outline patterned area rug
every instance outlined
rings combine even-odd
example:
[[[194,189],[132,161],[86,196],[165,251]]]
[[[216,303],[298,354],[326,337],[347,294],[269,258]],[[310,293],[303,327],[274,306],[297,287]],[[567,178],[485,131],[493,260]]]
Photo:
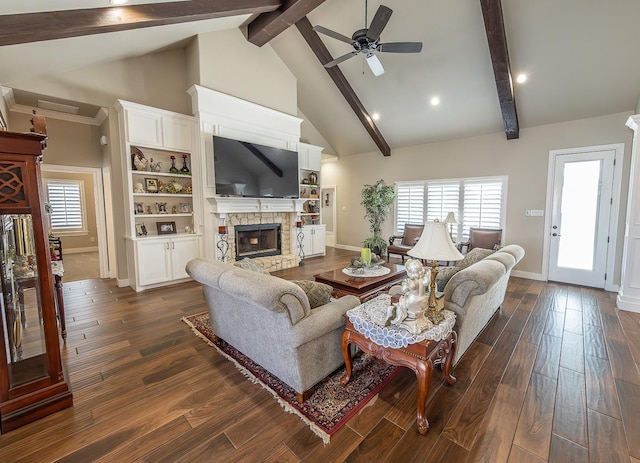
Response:
[[[338,430],[386,385],[392,379],[401,371],[400,367],[388,365],[383,361],[367,354],[359,355],[353,359],[352,377],[346,387],[340,386],[340,379],[345,373],[345,366],[341,367],[317,385],[312,395],[302,406],[297,402],[294,390],[221,339],[215,336],[210,326],[208,312],[181,318],[196,334],[218,350],[224,356],[234,362],[237,368],[250,380],[261,385],[276,398],[286,411],[296,414],[327,444],[331,435]]]

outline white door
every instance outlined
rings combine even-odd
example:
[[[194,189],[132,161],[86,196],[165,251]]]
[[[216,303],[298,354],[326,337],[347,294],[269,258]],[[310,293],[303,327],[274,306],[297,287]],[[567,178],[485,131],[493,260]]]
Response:
[[[607,150],[578,152],[556,155],[555,160],[551,218],[550,224],[549,267],[548,280],[600,288],[604,288],[609,244],[609,232],[612,205],[615,150]]]

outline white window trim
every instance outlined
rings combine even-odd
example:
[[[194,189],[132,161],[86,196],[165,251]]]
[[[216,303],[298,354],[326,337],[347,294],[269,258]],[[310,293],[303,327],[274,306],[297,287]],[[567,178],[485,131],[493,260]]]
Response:
[[[87,226],[85,192],[85,184],[84,180],[57,179],[58,178],[47,178],[44,179],[46,186],[47,201],[49,197],[48,189],[49,191],[49,183],[57,183],[76,184],[79,186],[82,223],[82,227],[74,228],[58,228],[50,227],[52,233],[53,233],[57,236],[85,236],[89,234]]]
[[[508,176],[504,175],[498,176],[476,177],[449,178],[447,179],[436,179],[417,181],[401,181],[395,182],[396,188],[403,185],[415,185],[422,184],[425,190],[423,208],[423,222],[427,216],[428,198],[428,184],[455,183],[463,184],[466,182],[483,182],[500,181],[503,186],[501,201],[500,216],[500,227],[502,230],[502,243],[506,242],[507,233],[506,232],[506,218],[508,191]],[[459,189],[460,198],[457,211],[454,211],[458,221],[462,220],[461,211],[463,207],[464,195],[464,188]],[[456,226],[454,226],[454,231],[453,235],[458,238],[459,242],[462,238],[463,226],[462,221]],[[394,225],[396,232],[398,227],[397,202],[396,203],[396,209],[394,212]],[[444,220],[445,216],[439,219]]]

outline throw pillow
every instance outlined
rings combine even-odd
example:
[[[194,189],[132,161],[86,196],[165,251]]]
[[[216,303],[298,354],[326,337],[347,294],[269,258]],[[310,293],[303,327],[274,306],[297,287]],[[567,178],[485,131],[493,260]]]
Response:
[[[438,272],[436,278],[437,292],[443,292],[446,285],[452,276],[462,269],[456,266],[448,266],[446,267],[438,267]]]
[[[333,289],[330,285],[314,281],[304,280],[291,280],[291,282],[299,286],[304,291],[308,298],[311,309],[321,306],[330,302],[331,296]]]
[[[461,270],[470,266],[475,263],[480,261],[494,252],[495,251],[487,249],[479,248],[474,248],[468,252],[463,259],[457,262],[455,266]]]
[[[243,269],[252,271],[265,274],[270,274],[270,272],[261,268],[255,261],[249,258],[245,258],[240,261],[235,262],[234,265],[238,267]]]

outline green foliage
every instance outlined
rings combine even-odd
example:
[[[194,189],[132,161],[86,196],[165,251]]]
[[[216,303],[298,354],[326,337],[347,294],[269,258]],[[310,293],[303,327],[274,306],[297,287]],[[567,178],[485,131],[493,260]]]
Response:
[[[361,196],[362,197],[361,204],[365,209],[365,217],[369,222],[371,231],[373,236],[364,240],[363,245],[372,249],[376,249],[381,253],[386,252],[387,242],[383,237],[381,228],[390,210],[395,198],[395,192],[393,186],[386,185],[383,179],[379,179],[375,184],[364,186]]]

